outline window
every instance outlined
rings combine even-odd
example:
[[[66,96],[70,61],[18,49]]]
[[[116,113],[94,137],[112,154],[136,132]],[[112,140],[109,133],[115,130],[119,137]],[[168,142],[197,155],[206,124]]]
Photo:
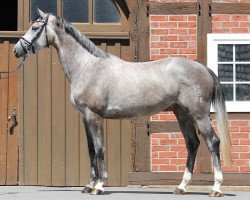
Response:
[[[111,33],[118,32],[125,32],[125,34],[128,34],[128,16],[129,14],[128,9],[125,3],[121,3],[124,1],[118,0],[32,0],[24,2],[25,11],[24,12],[24,18],[29,20],[25,20],[25,29],[28,29],[30,27],[30,23],[37,17],[37,7],[43,11],[55,14],[64,18],[68,21],[74,24],[74,26],[83,32],[107,32]],[[30,11],[31,12],[26,12],[26,9]]]
[[[17,0],[10,0],[6,1],[1,1],[1,9],[2,11],[0,13],[0,31],[17,31],[17,13],[18,4]]]
[[[223,88],[226,100],[227,112],[250,112],[250,34],[208,34],[208,65],[218,76]]]
[[[30,15],[30,20],[33,21],[36,19],[37,15],[37,8],[38,8],[45,12],[56,14],[57,12],[57,0],[31,0],[30,3],[31,12]]]

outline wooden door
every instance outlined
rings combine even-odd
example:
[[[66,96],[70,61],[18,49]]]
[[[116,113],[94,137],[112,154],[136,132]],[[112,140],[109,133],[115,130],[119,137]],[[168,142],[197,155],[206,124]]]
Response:
[[[90,167],[87,146],[86,135],[79,112],[74,109],[70,101],[70,88],[59,62],[56,50],[52,47],[49,49],[43,49],[36,54],[30,56],[20,75],[20,100],[22,109],[20,124],[20,135],[21,139],[20,146],[20,160],[19,164],[20,184],[25,185],[68,186],[80,186],[87,183],[90,175]],[[131,152],[130,148],[131,140],[131,123],[127,120],[105,120],[104,124],[106,153],[105,156],[109,176],[107,183],[108,186],[124,186],[128,184],[128,174],[131,170],[130,169]],[[130,60],[131,58],[129,39],[107,39],[102,38],[98,39],[93,39],[94,43],[104,50],[113,54],[125,60]]]
[[[12,112],[18,112],[18,79],[17,74],[9,78],[7,73],[0,73],[0,185],[18,185],[18,129],[14,127],[13,131],[10,131],[13,124],[10,116],[15,113]],[[13,45],[6,41],[0,43],[0,72],[7,72],[12,71],[16,69],[18,65],[18,61],[14,58],[14,54],[12,53]],[[8,123],[8,117],[10,117],[10,121]]]

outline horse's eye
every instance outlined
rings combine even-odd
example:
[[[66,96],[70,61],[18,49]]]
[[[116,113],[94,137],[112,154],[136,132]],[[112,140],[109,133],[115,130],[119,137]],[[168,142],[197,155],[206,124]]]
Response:
[[[32,27],[33,32],[34,31],[38,30],[38,27]]]

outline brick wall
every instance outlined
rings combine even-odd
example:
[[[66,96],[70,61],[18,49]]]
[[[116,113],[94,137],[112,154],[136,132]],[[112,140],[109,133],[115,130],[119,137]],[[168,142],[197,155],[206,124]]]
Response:
[[[172,57],[183,57],[195,60],[197,55],[196,15],[151,15],[150,18],[151,34],[150,38],[151,60],[155,60]],[[155,172],[158,171],[184,171],[187,155],[187,153],[184,140],[180,132],[167,132],[165,133],[156,133],[151,135],[151,170]],[[233,167],[223,167],[224,172],[250,172],[250,120],[244,120],[240,119],[229,120],[229,124],[232,142],[232,147]],[[250,33],[250,15],[213,15],[212,28],[213,33]],[[173,113],[165,111],[151,117],[151,120],[157,121],[168,120],[177,121]],[[250,0],[214,0],[213,2],[227,3],[230,2],[246,2],[250,3]],[[177,2],[173,0],[150,0],[157,2]],[[196,0],[179,0],[178,2],[196,2]],[[213,119],[213,124],[216,131],[216,123]]]

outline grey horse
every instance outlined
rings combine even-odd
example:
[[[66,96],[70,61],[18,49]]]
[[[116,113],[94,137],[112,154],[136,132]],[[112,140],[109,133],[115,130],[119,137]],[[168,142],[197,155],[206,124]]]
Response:
[[[191,179],[198,147],[200,142],[197,136],[197,131],[202,135],[212,156],[215,183],[209,196],[222,196],[220,187],[223,180],[221,169],[219,147],[220,145],[225,165],[231,165],[231,146],[224,98],[221,86],[217,77],[211,70],[197,62],[180,58],[174,58],[140,63],[126,62],[115,56],[105,52],[97,47],[79,31],[62,18],[38,10],[39,17],[23,37],[17,43],[14,48],[15,57],[27,57],[30,51],[35,52],[42,48],[52,45],[57,50],[60,62],[66,76],[70,83],[71,89],[70,99],[74,107],[82,114],[84,126],[86,130],[91,168],[90,182],[84,187],[83,192],[94,194],[104,194],[103,185],[107,178],[104,156],[103,118],[114,119],[132,118],[155,114],[167,108],[171,107],[177,118],[185,140],[188,153],[187,161],[183,179],[173,194],[184,194],[187,186]],[[212,127],[209,116],[211,103],[214,105],[217,114],[218,138]]]

